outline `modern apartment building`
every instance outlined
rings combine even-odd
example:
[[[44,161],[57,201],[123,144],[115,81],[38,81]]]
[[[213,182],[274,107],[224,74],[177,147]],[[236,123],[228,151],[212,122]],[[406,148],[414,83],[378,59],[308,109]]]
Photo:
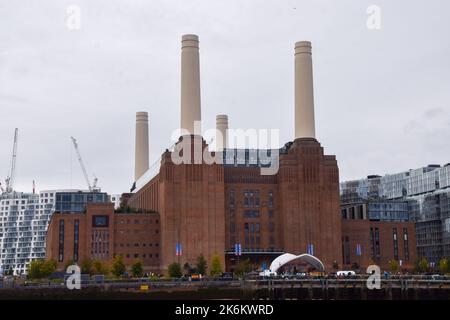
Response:
[[[51,213],[51,204],[45,205],[41,205],[39,199],[39,195],[30,193],[13,192],[9,193],[4,193],[0,195],[0,246],[1,250],[0,263],[0,267],[3,272],[12,270],[16,274],[20,274],[25,273],[29,262],[33,259],[44,258],[45,254],[45,233],[47,225],[48,217]]]
[[[14,274],[25,274],[29,264],[32,260],[45,258],[46,242],[46,232],[52,215],[56,210],[62,212],[84,212],[87,203],[94,202],[108,202],[110,197],[105,193],[96,193],[79,190],[49,190],[42,191],[38,194],[17,192],[5,193],[0,194],[0,246],[1,250],[0,263],[0,267],[3,272],[12,270]]]
[[[443,166],[437,165],[431,165],[394,174],[389,174],[382,176],[370,176],[364,179],[343,182],[340,184],[341,202],[343,206],[363,200],[381,200],[385,201],[392,200],[408,201],[408,210],[410,218],[415,224],[417,251],[418,257],[425,257],[432,265],[436,265],[442,257],[450,257],[450,163]]]
[[[390,268],[390,261],[396,260],[402,269],[413,270],[416,257],[416,249],[414,223],[409,219],[411,201],[397,201],[367,200],[341,206],[342,222],[342,230],[343,264],[345,268],[349,268],[357,266],[364,270],[371,264],[379,265],[382,269],[387,270]]]

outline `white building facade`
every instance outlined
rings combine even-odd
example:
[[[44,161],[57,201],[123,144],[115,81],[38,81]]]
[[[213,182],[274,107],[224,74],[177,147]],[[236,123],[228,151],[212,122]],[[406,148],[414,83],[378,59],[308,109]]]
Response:
[[[62,211],[83,211],[86,202],[104,202],[111,199],[104,193],[94,193],[84,190],[49,190],[42,191],[38,194],[17,192],[5,193],[0,194],[0,273],[5,273],[17,275],[26,274],[29,264],[32,260],[45,258],[46,236],[47,229],[52,215],[58,208]]]

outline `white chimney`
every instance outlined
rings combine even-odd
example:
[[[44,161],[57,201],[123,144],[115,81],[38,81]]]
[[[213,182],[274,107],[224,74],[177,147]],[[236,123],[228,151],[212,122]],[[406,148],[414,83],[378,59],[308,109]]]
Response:
[[[228,135],[227,137],[228,131],[228,116],[226,115],[217,115],[216,118],[216,150],[221,152],[224,148],[228,148]]]
[[[135,182],[149,169],[149,142],[148,119],[148,112],[136,112],[136,121],[135,144]]]
[[[194,122],[196,121],[201,122],[201,110],[200,87],[199,53],[199,41],[197,35],[189,34],[182,36],[181,65],[181,129],[187,130],[191,134],[196,134],[201,135],[201,132],[194,132]]]
[[[313,89],[313,78],[311,50],[311,43],[308,41],[303,41],[295,43],[295,139],[302,138],[315,138],[314,104]]]

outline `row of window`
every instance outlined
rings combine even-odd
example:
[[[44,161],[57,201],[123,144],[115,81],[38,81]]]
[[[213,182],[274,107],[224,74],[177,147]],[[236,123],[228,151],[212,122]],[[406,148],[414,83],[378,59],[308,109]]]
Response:
[[[159,247],[159,243],[141,243],[133,243],[135,244],[129,243],[115,243],[114,246],[117,247],[133,247],[131,246],[138,247],[154,247]]]
[[[121,219],[115,221],[115,224],[151,224],[153,223],[153,220],[151,219],[141,219],[143,220],[137,219],[133,219],[135,220],[129,219]],[[159,222],[159,220],[157,218],[154,222],[156,224],[160,223]]]
[[[142,259],[151,258],[159,258],[159,254],[157,253],[151,253],[145,254],[147,253],[141,254],[136,253],[131,255],[132,254],[126,254],[124,255],[119,253],[118,255],[125,256],[127,258],[144,258]]]
[[[260,233],[261,229],[261,224],[259,223],[246,223],[248,222],[244,223],[244,232],[247,233]],[[233,234],[236,232],[236,224],[233,222],[231,222],[229,226],[230,233]],[[268,227],[270,233],[271,231],[271,233],[275,231],[275,225],[273,222],[269,222]]]
[[[246,218],[257,218],[261,216],[260,211],[261,210],[244,210],[243,212],[243,216]],[[229,214],[230,218],[236,217],[235,216],[235,209],[231,208],[233,209],[229,209]],[[273,218],[274,216],[274,211],[272,210],[268,210],[268,216],[269,218]]]
[[[248,190],[243,190],[243,203],[244,207],[260,207],[261,202],[260,197],[260,193],[259,189],[253,190],[246,189]],[[228,204],[230,208],[234,208],[236,205],[236,195],[235,190],[231,189],[228,194]],[[268,190],[268,197],[267,206],[272,209],[274,202],[274,195],[272,190]]]
[[[140,234],[148,234],[153,231],[153,230],[149,229],[134,229],[136,230],[129,229],[126,229],[122,230],[117,230],[114,232],[121,234],[121,235],[126,234],[135,234],[133,235]],[[154,229],[154,231],[155,234],[159,234],[159,229]]]
[[[261,246],[261,238],[259,234],[249,234],[244,237],[244,243],[242,247],[243,251],[255,249],[262,249]],[[230,248],[234,248],[235,243],[240,243],[238,239],[234,236],[230,236]],[[275,243],[275,237],[271,235],[269,238],[269,245],[272,250]]]

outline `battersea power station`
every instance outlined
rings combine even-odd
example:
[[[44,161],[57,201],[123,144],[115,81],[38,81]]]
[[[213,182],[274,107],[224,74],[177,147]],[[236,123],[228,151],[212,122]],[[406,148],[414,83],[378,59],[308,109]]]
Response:
[[[149,166],[148,112],[138,112],[136,116],[135,159],[135,182],[131,193],[127,197],[128,212],[115,212],[112,203],[87,204],[85,212],[73,214],[54,213],[47,234],[47,257],[53,257],[61,267],[70,259],[78,262],[84,257],[112,261],[115,255],[122,255],[128,265],[135,259],[141,259],[146,270],[165,272],[172,262],[195,265],[202,254],[210,266],[213,256],[218,256],[226,270],[233,271],[238,263],[248,258],[257,266],[269,266],[272,261],[284,253],[298,255],[307,253],[320,259],[326,269],[331,269],[335,263],[342,264],[342,234],[339,186],[339,171],[335,156],[326,154],[315,136],[312,59],[310,42],[303,41],[295,43],[295,105],[292,109],[292,118],[295,123],[295,137],[278,149],[229,148],[228,115],[217,115],[216,142],[215,149],[207,144],[201,133],[201,108],[199,54],[199,38],[191,34],[181,37],[181,113],[180,136],[174,146],[164,152],[156,169]]]
[[[249,258],[256,264],[269,266],[276,257],[284,253],[300,254],[309,253],[320,259],[327,268],[331,268],[334,261],[340,263],[342,259],[340,202],[339,195],[339,172],[335,156],[325,155],[322,147],[315,136],[312,59],[310,42],[303,41],[295,43],[295,106],[292,113],[295,124],[295,138],[279,150],[228,149],[228,115],[217,115],[217,138],[215,152],[210,151],[198,128],[201,121],[199,42],[197,35],[183,35],[181,45],[181,136],[171,151],[167,150],[162,154],[159,171],[148,175],[148,125],[146,113],[138,113],[136,127],[136,191],[127,203],[133,208],[158,212],[160,222],[160,268],[165,271],[169,264],[175,262],[195,264],[199,255],[203,254],[209,263],[214,255],[218,255],[228,270],[233,270],[237,260],[236,243],[239,247],[240,259]]]

